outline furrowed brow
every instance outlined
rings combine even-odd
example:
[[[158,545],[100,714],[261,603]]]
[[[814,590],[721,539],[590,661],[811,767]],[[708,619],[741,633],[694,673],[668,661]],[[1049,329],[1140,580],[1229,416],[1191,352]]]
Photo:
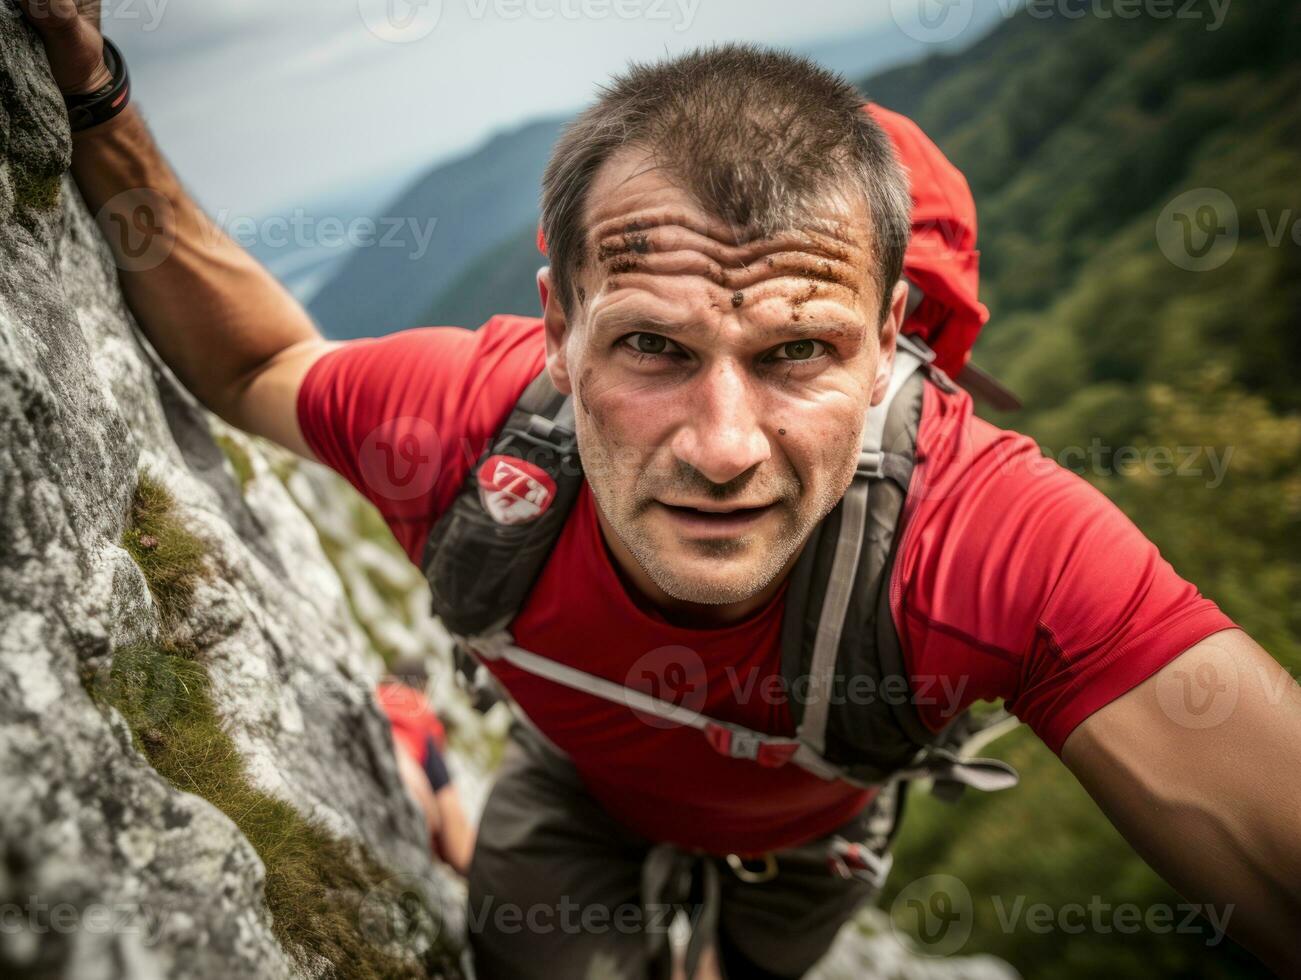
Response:
[[[618,333],[642,331],[673,336],[694,332],[692,325],[664,319],[653,314],[631,310],[616,310],[605,314],[598,314],[593,321],[593,328],[600,333]]]
[[[800,320],[789,320],[754,329],[754,339],[773,344],[802,339],[817,339],[839,342],[863,338],[865,331],[864,325],[845,320],[808,318]],[[689,336],[699,332],[698,324],[671,321],[650,313],[631,310],[620,310],[597,316],[592,323],[593,330],[603,334],[621,334],[635,332],[648,332],[673,337]]]
[[[758,334],[764,338],[779,342],[783,340],[806,339],[842,340],[862,337],[865,331],[862,325],[840,320],[801,320],[797,322],[790,321],[763,328]]]

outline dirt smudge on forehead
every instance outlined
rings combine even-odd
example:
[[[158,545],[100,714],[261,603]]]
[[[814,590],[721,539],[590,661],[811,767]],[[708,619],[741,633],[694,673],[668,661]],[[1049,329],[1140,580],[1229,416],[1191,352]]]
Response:
[[[797,310],[813,299],[816,298],[819,292],[819,286],[817,281],[810,281],[803,289],[800,293],[791,300],[792,307]]]
[[[616,241],[603,241],[598,244],[597,255],[599,261],[605,262],[613,258],[630,254],[647,255],[651,250],[650,238],[644,231],[636,230],[625,231]]]
[[[625,273],[637,271],[643,266],[635,256],[627,255],[622,255],[611,259],[606,264],[606,270],[608,275],[613,276],[621,273]]]
[[[760,235],[720,222],[705,222],[688,215],[672,214],[657,218],[641,217],[632,220],[608,221],[592,230],[592,246],[598,262],[596,274],[607,281],[602,286],[607,293],[623,287],[622,275],[632,273],[697,276],[723,289],[737,309],[736,296],[741,295],[743,304],[748,290],[768,280],[795,278],[810,282],[793,302],[794,307],[831,294],[815,284],[843,291],[856,301],[861,294],[866,276],[863,266],[869,252],[849,223],[812,220],[809,227]]]

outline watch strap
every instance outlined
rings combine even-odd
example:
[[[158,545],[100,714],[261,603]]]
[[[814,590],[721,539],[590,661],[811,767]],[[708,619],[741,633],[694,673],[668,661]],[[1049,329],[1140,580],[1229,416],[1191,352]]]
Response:
[[[105,64],[112,76],[111,80],[92,92],[64,96],[71,130],[76,133],[107,121],[122,112],[129,102],[130,82],[125,61],[119,49],[105,36],[103,42],[103,55]]]

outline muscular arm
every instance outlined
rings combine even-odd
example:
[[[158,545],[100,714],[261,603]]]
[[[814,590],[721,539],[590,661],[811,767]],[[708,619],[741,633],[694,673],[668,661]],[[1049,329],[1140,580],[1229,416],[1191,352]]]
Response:
[[[1061,757],[1115,825],[1145,860],[1190,901],[1214,906],[1221,917],[1228,913],[1228,931],[1282,976],[1301,973],[1301,688],[1274,659],[1241,630],[1225,630],[1206,637],[1138,686],[1088,717],[1066,740]]]
[[[72,173],[91,213],[97,215],[117,261],[122,288],[132,312],[152,345],[181,381],[202,403],[231,424],[274,440],[303,456],[312,456],[297,425],[295,402],[299,382],[314,361],[333,346],[319,335],[304,309],[266,270],[208,219],[185,191],[154,142],[134,104],[113,119],[73,137]],[[98,3],[82,3],[80,14],[69,0],[24,0],[23,7],[45,44],[55,78],[65,93],[91,90],[105,78],[98,24]]]

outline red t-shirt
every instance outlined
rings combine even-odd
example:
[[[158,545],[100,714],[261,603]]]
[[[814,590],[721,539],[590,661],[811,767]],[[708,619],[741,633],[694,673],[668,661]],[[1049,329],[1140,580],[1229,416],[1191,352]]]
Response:
[[[1074,726],[1206,636],[1235,624],[1178,575],[1120,510],[1084,480],[1047,459],[1027,436],[996,428],[973,415],[970,397],[927,386],[918,436],[918,457],[891,583],[891,607],[923,721],[934,728],[975,700],[1000,698],[1057,753]],[[377,506],[408,555],[419,564],[430,527],[446,508],[545,357],[540,319],[502,314],[475,331],[452,327],[419,328],[350,343],[318,360],[300,386],[298,420],[311,449]],[[719,853],[765,851],[820,836],[854,816],[869,794],[788,766],[773,770],[719,755],[695,729],[650,722],[626,708],[498,664],[496,672],[528,715],[572,758],[589,791],[617,820],[646,837]],[[784,590],[744,621],[719,629],[684,629],[643,610],[627,593],[601,537],[591,493],[585,487],[533,592],[510,628],[519,646],[617,682],[646,688],[644,677],[665,673],[667,664],[694,674],[692,707],[718,718],[776,734],[794,735],[789,709],[771,680],[780,675],[780,630]]]

